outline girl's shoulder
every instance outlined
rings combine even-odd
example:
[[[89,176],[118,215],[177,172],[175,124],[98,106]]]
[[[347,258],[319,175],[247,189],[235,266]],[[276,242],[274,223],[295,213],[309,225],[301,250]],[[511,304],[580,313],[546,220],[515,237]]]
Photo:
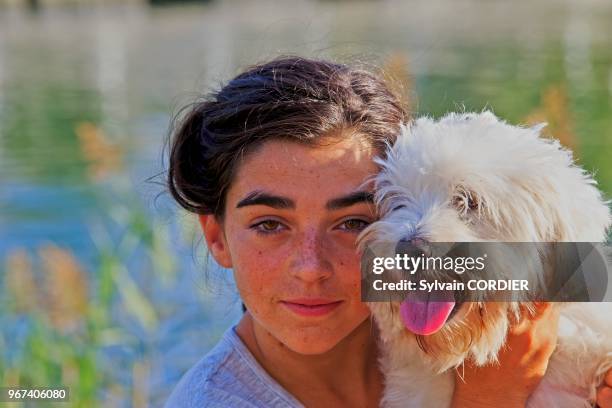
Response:
[[[242,408],[265,407],[294,408],[303,406],[296,399],[285,390],[262,368],[236,333],[235,326],[227,330],[217,345],[185,374],[175,388],[166,404],[166,408],[185,407],[235,407]]]

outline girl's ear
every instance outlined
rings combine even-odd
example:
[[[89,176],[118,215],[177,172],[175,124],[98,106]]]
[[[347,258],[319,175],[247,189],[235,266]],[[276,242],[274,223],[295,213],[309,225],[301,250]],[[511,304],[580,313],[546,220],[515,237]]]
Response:
[[[210,214],[206,214],[202,215],[198,215],[199,220],[209,250],[218,264],[225,268],[231,268],[232,266],[231,257],[223,229],[215,216]]]

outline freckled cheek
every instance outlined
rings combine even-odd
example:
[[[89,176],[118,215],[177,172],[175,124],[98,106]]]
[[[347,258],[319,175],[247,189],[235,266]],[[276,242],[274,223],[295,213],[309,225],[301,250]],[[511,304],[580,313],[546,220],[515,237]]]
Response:
[[[341,280],[343,285],[352,292],[360,292],[361,266],[359,256],[353,252],[347,251],[346,253],[340,254],[336,262],[337,268],[337,277]]]
[[[340,283],[344,289],[344,292],[350,300],[350,308],[348,313],[357,321],[360,321],[370,315],[370,312],[366,304],[361,301],[361,269],[360,256],[353,254],[347,254],[346,256],[339,259],[337,264],[339,269],[337,275],[341,282]]]
[[[360,321],[371,314],[365,303],[361,302],[361,260],[360,256],[353,247],[347,245],[343,248],[338,248],[335,253],[335,261],[336,275],[340,285],[343,287],[343,292],[351,302],[347,311],[356,321]]]
[[[283,283],[286,279],[282,262],[283,257],[276,254],[269,254],[260,250],[254,250],[247,248],[243,248],[240,252],[242,256],[234,261],[234,274],[237,286],[244,301],[251,306],[252,309],[258,309],[266,304],[273,302],[280,296],[284,294],[282,289]]]

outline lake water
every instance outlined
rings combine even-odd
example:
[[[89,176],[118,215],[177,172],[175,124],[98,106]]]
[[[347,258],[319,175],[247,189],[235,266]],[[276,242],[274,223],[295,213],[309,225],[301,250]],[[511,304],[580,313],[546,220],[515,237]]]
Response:
[[[223,1],[168,7],[152,7],[138,3],[100,7],[71,6],[43,7],[34,12],[0,6],[0,294],[0,380],[4,384],[70,385],[74,405],[159,406],[183,372],[213,345],[224,329],[237,319],[241,311],[227,271],[219,271],[207,260],[192,216],[176,209],[160,184],[164,143],[171,115],[202,92],[215,88],[247,65],[286,53],[320,57],[385,67],[401,85],[414,114],[440,115],[446,111],[491,108],[499,115],[515,123],[549,122],[550,131],[575,150],[580,163],[595,172],[602,191],[612,196],[612,3],[605,1],[566,1],[517,2],[463,1],[317,1],[257,2]],[[207,282],[204,270],[209,269],[213,277]]]

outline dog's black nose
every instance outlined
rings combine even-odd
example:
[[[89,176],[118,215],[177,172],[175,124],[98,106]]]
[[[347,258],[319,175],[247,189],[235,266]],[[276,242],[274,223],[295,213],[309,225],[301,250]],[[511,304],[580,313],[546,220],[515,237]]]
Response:
[[[411,257],[419,257],[422,255],[426,257],[430,257],[432,252],[429,242],[421,238],[406,238],[399,241],[396,246],[396,254],[405,254]]]

